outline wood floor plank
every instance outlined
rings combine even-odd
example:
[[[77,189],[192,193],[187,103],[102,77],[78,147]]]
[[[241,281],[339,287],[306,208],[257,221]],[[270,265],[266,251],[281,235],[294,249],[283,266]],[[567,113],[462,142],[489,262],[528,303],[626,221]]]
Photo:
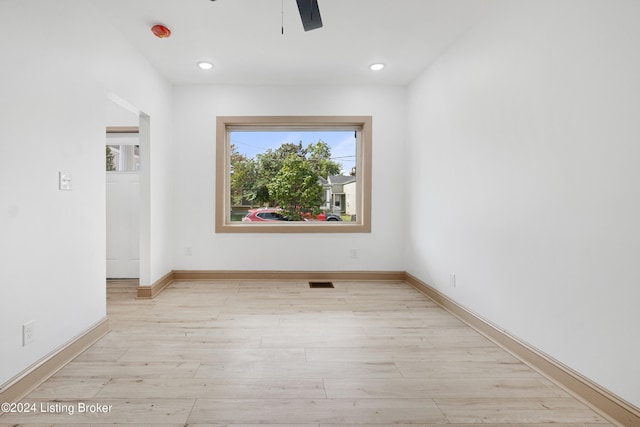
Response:
[[[218,423],[222,422],[267,424],[272,423],[293,424],[326,423],[364,424],[386,423],[390,424],[420,421],[426,423],[444,422],[445,418],[432,400],[428,399],[322,399],[318,400],[296,399],[254,399],[228,400],[198,399],[190,416],[190,423]]]
[[[201,364],[194,378],[238,378],[307,379],[350,378],[357,379],[361,378],[376,379],[397,379],[404,377],[394,362],[375,363],[349,362],[339,361],[329,362],[325,361],[315,362],[289,362],[285,364],[277,362],[259,361],[251,361],[247,362],[213,363]]]
[[[387,336],[378,337],[358,336],[266,336],[262,338],[261,348],[287,348],[292,347],[297,348],[301,347],[306,348],[380,348],[384,349],[397,347],[398,348],[406,347],[417,348],[433,348],[434,346],[429,339],[425,337],[415,336],[401,336],[397,337]]]
[[[306,349],[307,360],[311,362],[324,361],[371,362],[369,363],[392,361],[396,362],[401,361],[407,361],[423,363],[429,363],[433,361],[480,361],[495,362],[495,358],[487,353],[484,349],[466,349],[462,350],[458,349],[436,348],[409,348],[374,349],[350,348],[310,348]]]
[[[54,376],[31,392],[28,397],[38,399],[55,399],[61,396],[76,399],[91,399],[110,381],[110,377],[70,377]]]
[[[452,379],[443,380],[425,379],[378,380],[328,379],[324,381],[328,398],[409,398],[482,397],[494,398],[511,397],[520,397],[525,399],[563,396],[564,393],[548,387],[535,378],[494,378]]]
[[[454,361],[448,360],[432,360],[427,363],[423,362],[405,361],[396,361],[395,364],[405,378],[422,379],[456,379],[463,378],[471,380],[482,378],[521,378],[526,377],[539,378],[539,374],[524,364],[522,363],[496,363],[495,361],[461,360]]]
[[[123,379],[115,379],[106,384],[95,397],[100,399],[107,398],[159,398],[163,399],[172,398],[185,399],[208,398],[248,399],[275,399],[290,398],[325,399],[326,395],[323,380],[301,379],[288,380],[278,379],[200,379],[184,379],[170,378],[152,379],[127,378]]]
[[[287,363],[291,361],[301,361],[306,360],[305,350],[301,348],[288,348],[284,349],[276,348],[269,349],[251,348],[232,347],[220,348],[208,348],[206,345],[198,348],[184,348],[168,345],[162,347],[158,346],[152,349],[137,348],[131,349],[124,354],[118,361],[123,362],[143,362],[152,360],[175,361],[193,361],[201,363],[220,361],[224,362],[240,360],[276,360],[282,363]]]
[[[365,327],[363,328],[367,336],[372,337],[411,337],[436,338],[442,335],[460,337],[477,337],[477,332],[470,328],[465,326],[455,327],[448,325],[445,327],[442,325],[436,327],[429,325],[430,326],[414,327]]]
[[[128,349],[126,347],[120,348],[108,348],[110,347],[97,348],[91,347],[76,358],[74,361],[80,361],[100,363],[101,362],[115,362],[127,353]]]
[[[564,423],[600,423],[608,426],[608,422],[576,400],[571,398],[551,398],[527,399],[503,398],[499,399],[491,398],[476,398],[472,399],[451,398],[434,400],[450,422],[467,424],[480,423],[552,423],[560,417]]]
[[[90,362],[73,361],[55,374],[54,378],[65,377],[75,379],[76,381],[89,378],[192,378],[200,367],[200,363],[194,362],[107,362],[96,363]]]
[[[355,326],[351,327],[342,325],[343,326],[328,326],[319,322],[314,325],[281,326],[272,328],[263,328],[261,332],[262,337],[284,337],[303,336],[305,335],[319,337],[329,336],[348,337],[362,337],[368,335],[363,327]]]

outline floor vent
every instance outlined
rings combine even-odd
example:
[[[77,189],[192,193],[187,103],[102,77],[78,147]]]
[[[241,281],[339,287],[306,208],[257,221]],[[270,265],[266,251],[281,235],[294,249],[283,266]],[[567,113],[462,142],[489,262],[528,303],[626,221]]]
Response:
[[[309,287],[312,288],[334,288],[334,286],[332,282],[328,281],[310,281],[309,283]]]

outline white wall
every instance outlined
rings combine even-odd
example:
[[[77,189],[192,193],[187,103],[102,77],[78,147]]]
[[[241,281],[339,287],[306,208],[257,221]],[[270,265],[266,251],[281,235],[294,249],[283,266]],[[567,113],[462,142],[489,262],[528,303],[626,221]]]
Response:
[[[405,111],[405,89],[400,87],[311,87],[289,86],[270,87],[252,86],[199,86],[174,88],[176,141],[175,152],[175,223],[174,268],[196,270],[216,269],[221,270],[403,270],[401,237],[405,220],[398,215],[400,196],[397,188],[402,188]],[[372,233],[368,234],[218,234],[214,233],[215,143],[216,118],[220,115],[373,115],[373,195]],[[350,255],[351,248],[358,249],[359,257],[353,260]],[[185,247],[192,247],[192,256],[185,256]]]
[[[640,407],[640,340],[638,335],[640,290],[640,44],[640,2],[622,1],[509,1],[501,11],[463,37],[409,88],[409,137],[407,157],[411,168],[409,194],[414,195],[421,221],[412,221],[407,236],[407,270],[472,310]],[[449,274],[456,273],[457,287],[449,286]]]
[[[150,281],[169,271],[171,266],[169,245],[165,245],[170,211],[165,179],[170,157],[170,87],[87,3],[79,0],[41,1],[16,1],[0,1],[0,160],[0,270],[2,274],[0,288],[0,385],[101,320],[105,315],[105,187],[104,157],[107,93],[117,93],[149,114],[156,138],[152,140],[151,183],[157,185],[148,197],[150,208],[157,213],[150,227],[157,242],[148,255]],[[36,320],[34,343],[22,348],[21,324]],[[73,191],[58,191],[58,171],[72,172]]]

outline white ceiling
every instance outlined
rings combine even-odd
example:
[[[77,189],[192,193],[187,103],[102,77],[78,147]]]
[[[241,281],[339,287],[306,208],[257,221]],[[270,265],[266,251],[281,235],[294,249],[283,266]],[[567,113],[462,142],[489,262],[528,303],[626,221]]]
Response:
[[[93,0],[101,11],[136,49],[144,55],[172,84],[408,84],[462,33],[493,10],[496,4],[495,0],[318,0],[324,27],[310,32],[303,31],[295,0]],[[172,30],[172,37],[164,39],[156,38],[149,29],[155,24],[164,24]],[[203,72],[195,64],[203,60],[213,62],[215,69]],[[379,72],[371,72],[367,66],[376,62],[385,62],[386,68]],[[284,35],[281,34],[281,23],[284,15]]]

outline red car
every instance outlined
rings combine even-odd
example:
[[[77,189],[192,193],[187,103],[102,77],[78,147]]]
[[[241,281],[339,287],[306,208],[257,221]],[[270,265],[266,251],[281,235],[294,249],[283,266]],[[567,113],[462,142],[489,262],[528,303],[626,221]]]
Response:
[[[289,219],[285,216],[280,208],[262,208],[258,209],[251,209],[242,219],[242,221],[247,222],[279,221],[289,221]],[[306,220],[331,221],[342,221],[342,218],[338,214],[322,212],[313,218],[310,214],[304,215]]]
[[[252,222],[275,221],[289,221],[289,219],[283,215],[282,209],[276,208],[261,208],[259,209],[251,209],[242,219],[243,222]]]
[[[340,215],[333,213],[328,213],[324,211],[320,213],[315,217],[315,220],[324,221],[342,221],[342,219]]]

